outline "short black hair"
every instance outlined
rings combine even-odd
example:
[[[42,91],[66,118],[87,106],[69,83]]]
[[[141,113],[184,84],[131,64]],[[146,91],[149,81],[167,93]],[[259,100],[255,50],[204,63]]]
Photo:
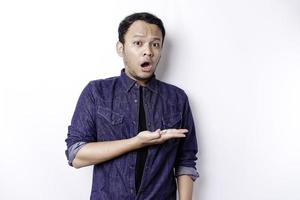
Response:
[[[124,37],[127,32],[129,28],[135,21],[140,20],[144,21],[150,24],[154,24],[158,26],[162,34],[162,39],[163,39],[162,43],[163,43],[165,35],[165,29],[162,20],[160,19],[156,16],[150,13],[146,12],[142,12],[138,13],[134,13],[126,17],[120,22],[118,30],[118,36],[119,40],[123,45],[125,41]]]

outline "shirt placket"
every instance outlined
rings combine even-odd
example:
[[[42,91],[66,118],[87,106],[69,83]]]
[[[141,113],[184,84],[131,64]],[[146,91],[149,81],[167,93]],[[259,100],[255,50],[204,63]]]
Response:
[[[134,137],[138,132],[139,111],[139,87],[136,83],[130,92],[131,93],[130,98],[132,103],[131,104],[133,105],[127,105],[129,106],[133,106],[133,108],[132,108],[134,112],[133,117],[133,127],[134,132],[132,133],[131,137]],[[130,163],[130,168],[129,185],[129,189],[131,198],[129,199],[136,199],[135,181],[135,177],[136,159],[136,152],[132,152],[130,158],[131,156]]]

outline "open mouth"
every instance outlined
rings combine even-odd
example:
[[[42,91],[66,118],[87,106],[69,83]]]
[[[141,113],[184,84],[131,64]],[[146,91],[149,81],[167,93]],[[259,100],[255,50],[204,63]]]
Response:
[[[152,64],[151,63],[146,61],[147,62],[143,62],[140,66],[141,66],[141,69],[142,71],[147,73],[152,71]]]
[[[149,62],[145,62],[141,64],[141,67],[145,68],[143,67],[149,67],[150,65],[150,63]]]

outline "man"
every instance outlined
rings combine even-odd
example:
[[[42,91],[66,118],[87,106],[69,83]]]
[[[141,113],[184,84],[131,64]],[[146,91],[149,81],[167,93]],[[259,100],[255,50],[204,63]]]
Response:
[[[91,81],[85,88],[79,98],[68,132],[66,141],[68,149],[66,153],[70,164],[76,168],[94,165],[92,190],[90,200],[121,200],[126,199],[146,200],[150,199],[161,200],[171,200],[176,199],[176,177],[178,185],[179,197],[182,200],[192,199],[192,192],[193,182],[198,176],[195,165],[197,149],[197,145],[193,120],[187,97],[184,91],[172,85],[157,80],[154,74],[161,55],[165,35],[165,31],[162,21],[151,13],[135,13],[125,18],[119,25],[119,40],[116,46],[117,52],[123,59],[125,68],[121,72],[120,76],[99,80]]]

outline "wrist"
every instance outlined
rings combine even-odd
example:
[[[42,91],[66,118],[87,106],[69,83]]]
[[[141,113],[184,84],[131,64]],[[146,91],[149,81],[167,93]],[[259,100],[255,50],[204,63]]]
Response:
[[[133,137],[129,139],[131,144],[132,144],[133,150],[138,149],[143,147],[143,145],[141,141],[138,136],[134,136],[136,137]]]

